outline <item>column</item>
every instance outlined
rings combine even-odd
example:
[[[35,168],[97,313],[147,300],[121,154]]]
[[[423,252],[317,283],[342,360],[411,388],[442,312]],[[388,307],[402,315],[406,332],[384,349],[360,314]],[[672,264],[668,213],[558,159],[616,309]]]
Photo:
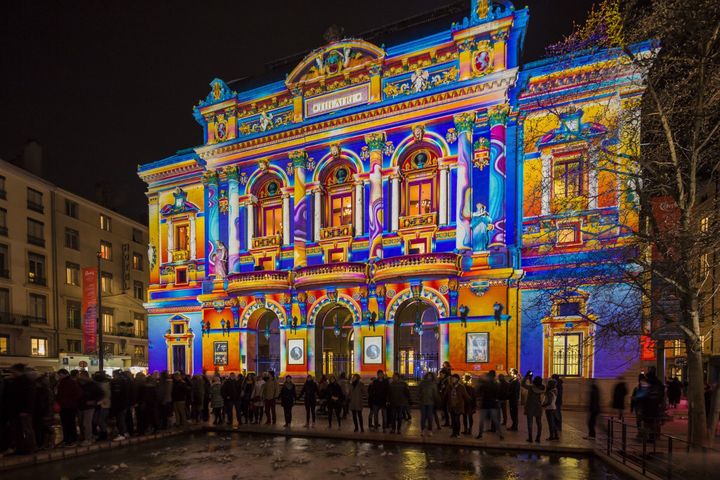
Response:
[[[229,167],[225,169],[228,181],[228,200],[229,204],[228,215],[228,272],[232,273],[239,271],[239,253],[240,249],[239,228],[239,195],[238,172],[236,167]]]
[[[541,178],[540,182],[541,194],[541,215],[547,215],[550,213],[550,205],[552,184],[551,169],[551,155],[545,153],[541,158]]]
[[[168,217],[166,221],[167,225],[167,239],[168,257],[168,261],[171,262],[172,260],[172,254],[174,249],[173,220],[171,217]]]
[[[453,116],[458,137],[456,208],[456,249],[460,251],[472,249],[471,231],[472,197],[472,180],[471,171],[473,155],[472,144],[473,131],[475,122],[475,112],[465,112]]]
[[[313,190],[314,199],[313,218],[313,238],[316,243],[320,240],[320,232],[322,225],[322,194],[321,190],[318,186],[317,188]]]
[[[364,204],[363,199],[364,193],[363,182],[359,180],[355,182],[355,203],[354,207],[355,227],[355,236],[362,236],[363,232],[363,206]]]
[[[254,203],[251,197],[247,204],[247,240],[248,250],[251,250],[253,248],[252,243],[253,241],[255,228],[254,223],[255,218],[254,209]]]
[[[215,250],[216,243],[219,239],[219,219],[218,196],[218,177],[215,171],[207,171],[203,176],[203,182],[205,186],[206,239],[207,239],[206,258],[206,276],[214,274],[214,262],[210,261],[212,254]]]
[[[284,192],[282,199],[282,205],[283,213],[282,211],[283,220],[282,237],[283,235],[282,242],[283,246],[287,246],[290,245],[290,239],[291,235],[290,230],[291,223],[290,218],[290,195]]]
[[[491,35],[491,39],[493,40],[493,71],[498,71],[506,69],[506,44],[508,36],[508,30],[498,31]]]
[[[391,230],[397,231],[399,227],[400,199],[400,195],[399,188],[400,188],[399,175],[395,175],[391,176],[391,186],[392,190],[391,195],[392,204],[391,209]]]
[[[490,126],[490,166],[489,201],[488,212],[495,226],[489,245],[496,243],[505,244],[505,211],[506,155],[506,133],[509,108],[504,104],[490,108],[488,114],[488,122]]]
[[[196,231],[196,219],[195,215],[191,215],[189,219],[190,239],[190,259],[194,261],[197,257]]]
[[[294,216],[294,230],[293,234],[294,242],[294,268],[303,267],[307,265],[306,252],[305,248],[307,236],[308,202],[306,195],[306,181],[305,176],[306,170],[307,154],[302,150],[292,151],[289,156],[292,162],[294,170],[294,201],[295,205]]]
[[[447,225],[448,209],[448,199],[447,195],[448,179],[448,167],[445,165],[441,165],[439,168],[440,177],[439,194],[439,225]]]
[[[587,207],[589,210],[596,209],[598,205],[598,173],[596,160],[598,156],[596,152],[591,151],[589,160],[586,164],[588,173],[588,203]]]
[[[383,194],[382,167],[383,153],[387,145],[385,132],[377,132],[365,135],[365,140],[369,150],[370,168],[369,178],[370,184],[369,215],[370,213],[369,226],[369,259],[381,259],[383,256],[382,235],[383,231]]]

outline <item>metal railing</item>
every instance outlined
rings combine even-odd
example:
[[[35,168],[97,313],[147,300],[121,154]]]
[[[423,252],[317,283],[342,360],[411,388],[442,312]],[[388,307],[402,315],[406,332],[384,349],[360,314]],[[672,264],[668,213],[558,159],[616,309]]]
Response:
[[[607,435],[603,448],[603,453],[627,466],[633,467],[645,476],[651,478],[671,479],[676,478],[700,478],[709,471],[709,460],[713,458],[716,463],[720,457],[720,451],[706,447],[692,444],[681,438],[660,432],[662,418],[645,419],[633,425],[610,416],[607,420]]]
[[[439,369],[438,358],[438,353],[430,353],[428,354],[416,354],[404,357],[398,356],[397,361],[396,371],[405,377],[406,379],[421,380],[424,375],[429,372],[437,373]]]

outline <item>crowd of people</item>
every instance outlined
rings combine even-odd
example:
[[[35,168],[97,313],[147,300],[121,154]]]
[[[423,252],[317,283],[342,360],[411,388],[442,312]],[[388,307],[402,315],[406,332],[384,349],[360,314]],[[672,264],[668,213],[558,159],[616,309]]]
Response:
[[[115,370],[110,377],[103,372],[76,370],[42,374],[21,364],[12,366],[9,377],[0,377],[0,454],[10,451],[25,453],[60,446],[89,445],[96,441],[109,440],[117,441],[174,427],[183,428],[190,423],[220,425],[276,423],[278,403],[283,410],[284,427],[289,428],[293,421],[293,407],[302,400],[305,412],[305,428],[314,428],[318,416],[326,416],[328,428],[339,427],[351,415],[355,432],[378,431],[402,435],[411,419],[411,406],[419,409],[421,436],[449,427],[453,438],[471,434],[481,439],[485,433],[493,433],[503,440],[506,431],[518,431],[522,390],[529,442],[540,442],[544,423],[548,431],[547,441],[559,441],[562,430],[563,380],[557,375],[544,379],[528,371],[522,378],[515,368],[501,375],[492,370],[479,377],[454,373],[446,361],[437,374],[427,372],[419,383],[414,401],[407,381],[397,373],[388,378],[382,369],[366,384],[357,373],[349,378],[344,374],[294,379],[289,375],[279,380],[273,372],[223,375],[156,372],[150,375]],[[636,414],[638,428],[653,435],[658,432],[664,410],[665,388],[651,369],[641,376],[631,395],[631,411]],[[588,403],[588,438],[595,438],[595,426],[601,409],[600,390],[591,379]],[[613,389],[612,406],[623,419],[628,388],[621,380]],[[54,432],[58,417],[62,433],[61,439]]]

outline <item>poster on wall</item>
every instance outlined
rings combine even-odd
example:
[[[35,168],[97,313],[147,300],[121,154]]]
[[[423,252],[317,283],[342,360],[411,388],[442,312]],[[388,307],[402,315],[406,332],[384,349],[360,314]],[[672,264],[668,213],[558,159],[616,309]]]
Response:
[[[228,364],[228,342],[214,342],[214,347],[213,349],[214,353],[214,357],[213,364],[217,366],[224,366]]]
[[[466,335],[466,363],[484,363],[489,361],[489,357],[488,353],[489,349],[489,333],[485,332],[482,333],[478,332],[468,332]]]
[[[97,273],[97,269],[93,267],[88,267],[82,269],[82,321],[83,343],[83,352],[87,354],[97,354],[97,292],[98,288],[97,284],[98,278]]]
[[[288,339],[288,365],[304,365],[305,361],[305,352],[304,339]]]
[[[367,365],[379,364],[383,364],[382,347],[382,336],[369,336],[363,337],[363,363]]]

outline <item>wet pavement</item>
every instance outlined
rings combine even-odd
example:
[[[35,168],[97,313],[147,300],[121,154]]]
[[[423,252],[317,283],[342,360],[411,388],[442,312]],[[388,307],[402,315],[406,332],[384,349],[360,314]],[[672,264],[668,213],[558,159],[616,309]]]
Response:
[[[414,480],[431,479],[461,479],[480,478],[490,480],[508,479],[617,480],[625,478],[608,467],[596,458],[563,454],[488,450],[460,446],[410,445],[331,439],[290,437],[245,433],[197,432],[119,449],[11,471],[1,474],[4,480],[91,480],[134,479],[155,480],[210,479],[214,480],[267,479],[299,480],[303,479],[366,478]]]

